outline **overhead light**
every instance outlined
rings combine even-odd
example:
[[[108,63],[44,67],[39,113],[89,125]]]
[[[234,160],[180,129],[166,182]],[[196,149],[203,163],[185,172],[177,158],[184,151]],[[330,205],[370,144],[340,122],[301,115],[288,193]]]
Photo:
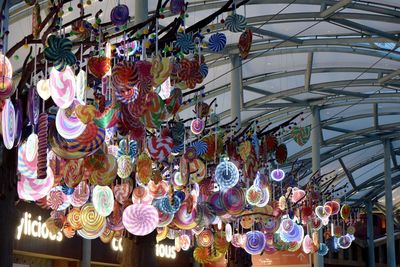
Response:
[[[326,18],[330,16],[336,12],[338,10],[345,7],[351,3],[353,1],[351,0],[342,0],[331,6],[325,10],[321,12],[320,13],[320,17],[325,18]]]

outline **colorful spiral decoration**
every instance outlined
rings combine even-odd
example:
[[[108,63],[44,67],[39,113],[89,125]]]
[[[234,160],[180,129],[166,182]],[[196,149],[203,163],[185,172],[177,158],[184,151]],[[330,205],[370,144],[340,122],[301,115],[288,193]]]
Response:
[[[209,38],[208,48],[212,51],[217,53],[221,51],[225,48],[227,40],[225,34],[218,32],[214,34]]]
[[[72,194],[67,197],[69,197],[69,201],[73,207],[80,207],[84,205],[88,200],[90,196],[90,190],[89,186],[86,181],[81,181],[75,189],[73,193]]]
[[[47,40],[47,46],[44,50],[45,57],[48,61],[53,63],[55,69],[59,71],[64,71],[67,66],[71,66],[76,63],[76,58],[75,54],[71,51],[72,47],[72,43],[71,39],[59,37],[55,35],[51,35]]]
[[[220,187],[221,189],[230,188],[234,186],[238,183],[239,179],[239,173],[238,169],[235,164],[225,159],[223,161],[219,163],[215,171],[215,178],[217,183]]]
[[[193,41],[193,37],[191,33],[178,32],[176,36],[176,42],[175,46],[180,49],[183,53],[187,54],[195,49],[195,46]]]
[[[47,196],[54,184],[54,176],[51,168],[47,168],[47,175],[46,179],[33,179],[20,175],[20,178],[17,184],[17,190],[19,198],[24,200],[31,201],[36,201],[43,198]]]
[[[285,172],[281,169],[274,169],[271,173],[270,175],[271,179],[275,181],[280,182],[285,178]]]
[[[262,189],[261,189],[258,187],[253,185],[246,190],[246,199],[247,203],[254,206],[258,205],[262,199],[263,195]]]
[[[112,191],[110,187],[106,186],[102,186],[96,185],[93,190],[92,195],[92,199],[93,205],[98,214],[104,217],[110,215],[113,210],[114,206],[114,196]]]
[[[67,221],[74,230],[78,230],[82,229],[81,219],[80,214],[80,209],[76,208],[72,208],[69,212],[67,216]]]
[[[67,111],[63,109],[59,109],[57,112],[56,117],[56,128],[58,132],[63,138],[70,139],[74,139],[82,135],[86,128],[86,124],[85,124],[78,118],[74,112],[71,114],[67,116],[66,112]],[[73,103],[76,104],[81,104],[76,98]]]
[[[22,175],[28,178],[36,178],[37,176],[37,157],[32,161],[28,161],[26,157],[26,153],[27,143],[24,143],[19,147],[18,152],[18,172]]]
[[[80,215],[82,227],[82,232],[77,232],[83,237],[89,239],[91,239],[96,238],[100,236],[104,230],[106,225],[106,218],[98,213],[92,203],[88,203],[84,205],[83,205],[81,209]]]
[[[225,26],[229,31],[234,32],[240,32],[244,31],[247,24],[247,21],[245,17],[241,15],[235,13],[230,15],[225,19]]]
[[[119,26],[124,25],[129,19],[129,10],[128,6],[119,4],[120,5],[115,6],[111,11],[110,16],[111,21],[114,25]]]
[[[205,127],[205,123],[203,119],[199,118],[195,118],[197,119],[192,120],[191,125],[191,130],[193,134],[198,135],[202,133]]]
[[[266,243],[265,234],[259,231],[250,231],[246,233],[246,239],[245,243],[244,248],[246,252],[252,255],[257,255],[262,253],[265,247]]]
[[[141,204],[132,204],[125,209],[123,213],[123,223],[127,231],[134,235],[140,236],[144,236],[149,234],[155,230],[158,224],[159,220],[157,209],[151,205]]]
[[[49,84],[52,99],[57,106],[62,109],[66,109],[73,103],[76,91],[76,85],[75,76],[72,69],[70,67],[66,67],[64,71],[59,71],[54,67],[50,73]]]
[[[243,212],[244,209],[246,204],[245,198],[245,194],[243,189],[238,187],[231,187],[233,188],[226,189],[223,191],[222,196],[222,203],[228,213],[232,215],[238,215]]]
[[[10,99],[6,99],[5,102],[1,116],[2,131],[2,135],[4,146],[9,150],[13,148],[14,144],[16,129],[15,130],[16,125],[15,110],[13,105]]]
[[[204,247],[209,247],[213,244],[214,240],[214,236],[210,229],[204,229],[197,237],[197,242],[199,246]]]
[[[186,230],[190,230],[197,226],[196,219],[197,210],[195,209],[188,211],[188,207],[187,203],[183,203],[175,215],[174,219],[173,221],[175,225],[181,229]]]

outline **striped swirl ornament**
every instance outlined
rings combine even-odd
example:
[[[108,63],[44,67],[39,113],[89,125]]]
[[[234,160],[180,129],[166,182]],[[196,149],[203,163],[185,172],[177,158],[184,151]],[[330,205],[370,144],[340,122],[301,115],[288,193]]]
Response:
[[[143,204],[132,204],[125,209],[123,213],[123,224],[128,232],[134,235],[140,236],[144,236],[149,234],[155,230],[159,222],[159,217],[157,209],[151,205]]]
[[[225,34],[218,32],[214,34],[209,38],[208,48],[212,51],[215,52],[219,52],[223,50],[225,48],[227,40]]]
[[[240,32],[244,31],[247,24],[247,21],[245,17],[241,15],[235,13],[230,15],[225,19],[225,26],[229,31],[234,32]]]
[[[83,231],[78,233],[83,237],[88,239],[95,238],[96,238],[101,235],[105,228],[106,224],[106,217],[102,216],[97,212],[92,203],[88,203],[83,206],[82,205],[80,216],[81,220],[82,228]]]
[[[250,231],[246,233],[246,240],[244,248],[246,252],[252,255],[257,255],[262,253],[265,247],[266,243],[266,239],[264,233],[263,233],[259,231]]]

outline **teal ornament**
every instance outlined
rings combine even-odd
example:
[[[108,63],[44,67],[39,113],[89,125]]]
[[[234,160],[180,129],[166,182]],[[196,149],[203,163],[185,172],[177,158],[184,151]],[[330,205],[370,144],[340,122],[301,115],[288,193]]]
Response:
[[[176,40],[176,44],[175,46],[181,50],[184,54],[189,54],[189,52],[194,50],[195,48],[194,42],[193,41],[193,37],[191,33],[178,32],[177,35]]]
[[[245,17],[241,15],[235,13],[228,16],[225,20],[225,26],[229,31],[234,32],[242,32],[244,31],[247,24],[247,21]]]
[[[76,62],[76,58],[75,54],[71,51],[72,47],[72,43],[71,39],[58,37],[52,34],[48,39],[47,43],[48,45],[44,50],[45,57],[49,62],[53,63],[54,67],[59,71],[63,71],[67,66],[73,66]]]

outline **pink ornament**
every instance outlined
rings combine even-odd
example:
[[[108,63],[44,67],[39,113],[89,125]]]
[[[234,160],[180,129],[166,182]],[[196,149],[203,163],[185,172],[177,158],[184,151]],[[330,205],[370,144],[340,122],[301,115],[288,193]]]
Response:
[[[19,180],[17,184],[17,189],[19,198],[24,200],[31,201],[36,201],[42,198],[47,196],[53,186],[54,182],[54,177],[51,168],[47,168],[47,178],[43,179],[31,179],[21,175]]]
[[[86,128],[86,124],[80,121],[80,119],[76,116],[75,112],[68,116],[66,114],[66,110],[60,108],[57,113],[56,118],[56,128],[58,133],[63,137],[67,139],[74,139],[82,135],[82,134]],[[76,99],[73,101],[77,104],[83,104],[83,102],[81,102]]]
[[[69,107],[72,103],[74,99],[75,95],[76,87],[75,77],[73,71],[68,65],[64,71],[60,72],[53,68],[50,74],[49,85],[52,99],[59,108],[65,109]]]
[[[202,133],[205,127],[205,123],[203,119],[199,118],[195,119],[191,122],[191,129],[192,133],[197,135]]]
[[[151,232],[155,230],[159,221],[159,218],[157,209],[151,205],[141,204],[132,204],[125,209],[123,213],[123,224],[127,230],[134,235],[143,236],[150,234]]]

